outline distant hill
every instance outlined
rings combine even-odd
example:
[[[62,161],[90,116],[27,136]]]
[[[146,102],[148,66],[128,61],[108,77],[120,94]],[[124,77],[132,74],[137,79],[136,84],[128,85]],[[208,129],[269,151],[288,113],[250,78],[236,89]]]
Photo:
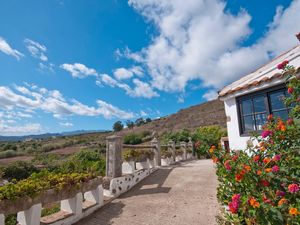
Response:
[[[176,113],[172,114],[168,116],[153,120],[152,122],[146,124],[139,127],[135,127],[132,129],[125,129],[117,134],[124,135],[130,132],[140,132],[145,130],[150,131],[155,131],[159,134],[166,132],[177,131],[182,129],[186,129],[193,130],[199,127],[211,125],[217,125],[226,128],[226,118],[224,106],[223,102],[217,99],[212,101],[211,101],[197,105],[184,109],[182,109]]]
[[[0,141],[17,141],[32,140],[41,139],[45,139],[53,137],[71,136],[75,135],[84,134],[95,133],[104,132],[108,132],[104,130],[75,130],[77,131],[73,131],[58,133],[49,133],[34,135],[16,136],[0,136]]]

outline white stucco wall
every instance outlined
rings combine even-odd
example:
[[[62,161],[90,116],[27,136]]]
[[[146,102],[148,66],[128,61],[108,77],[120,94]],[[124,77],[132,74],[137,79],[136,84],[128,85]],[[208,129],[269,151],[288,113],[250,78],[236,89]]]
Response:
[[[231,150],[242,150],[246,149],[247,145],[247,141],[251,138],[249,137],[241,137],[239,131],[238,115],[235,96],[232,98],[227,99],[224,101],[225,107],[225,111],[227,118],[227,129],[228,133],[229,145]]]

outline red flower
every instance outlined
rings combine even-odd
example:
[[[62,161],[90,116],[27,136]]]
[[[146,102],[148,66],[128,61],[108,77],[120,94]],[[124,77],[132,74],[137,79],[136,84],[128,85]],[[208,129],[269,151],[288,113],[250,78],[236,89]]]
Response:
[[[232,157],[232,161],[236,161],[238,159],[238,155],[236,155]]]
[[[239,182],[243,179],[243,174],[237,174],[235,175],[235,179],[238,183]]]
[[[294,120],[291,118],[290,117],[287,121],[287,124],[290,125],[290,126],[294,124]]]
[[[294,183],[292,185],[291,183],[288,187],[289,192],[292,193],[297,193],[299,190],[299,185]]]
[[[281,63],[277,65],[277,68],[281,70],[284,69],[289,62],[290,61],[286,60]]]
[[[279,166],[276,165],[272,167],[272,172],[275,173],[279,171],[280,170]]]
[[[226,170],[229,171],[231,170],[230,160],[226,160],[224,164]]]
[[[273,157],[273,161],[278,161],[282,158],[281,157],[280,155],[276,155]]]
[[[262,133],[262,137],[265,138],[272,135],[274,133],[272,131],[268,130],[264,130]]]
[[[291,94],[295,91],[294,90],[293,87],[289,87],[288,89],[288,93]]]
[[[255,162],[259,161],[260,157],[261,156],[257,155],[256,156],[255,155],[253,159],[254,161]]]
[[[270,183],[266,180],[262,180],[261,182],[262,186],[266,187],[270,185]]]
[[[271,114],[269,115],[268,115],[267,119],[270,121],[274,120],[273,119],[273,115]]]
[[[283,191],[277,190],[276,193],[277,196],[283,197],[285,194],[285,192]]]

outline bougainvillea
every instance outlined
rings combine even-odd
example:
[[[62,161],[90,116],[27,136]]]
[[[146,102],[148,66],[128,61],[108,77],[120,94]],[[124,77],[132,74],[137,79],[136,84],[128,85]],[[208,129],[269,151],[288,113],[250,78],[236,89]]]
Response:
[[[266,123],[260,136],[253,137],[254,147],[250,147],[245,151],[233,151],[229,152],[212,147],[210,151],[213,160],[216,165],[219,182],[218,193],[218,198],[221,203],[226,206],[226,221],[232,224],[281,224],[300,224],[300,193],[299,189],[300,181],[300,99],[300,76],[296,69],[289,65],[288,61],[285,61],[278,65],[278,69],[282,69],[287,79],[287,88],[289,94],[285,100],[285,104],[290,108],[290,118],[285,121],[270,114]]]

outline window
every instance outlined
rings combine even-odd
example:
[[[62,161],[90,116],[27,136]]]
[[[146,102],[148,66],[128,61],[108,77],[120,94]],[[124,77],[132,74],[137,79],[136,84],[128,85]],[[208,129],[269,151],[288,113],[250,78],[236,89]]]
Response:
[[[272,114],[276,117],[279,117],[283,119],[287,119],[288,117],[289,110],[283,102],[283,99],[287,94],[286,88],[284,86],[280,86],[276,88],[268,89],[252,94],[243,96],[238,98],[237,101],[238,105],[240,133],[243,134],[248,134],[254,131],[261,131],[263,126],[266,122],[267,118],[267,115]]]

